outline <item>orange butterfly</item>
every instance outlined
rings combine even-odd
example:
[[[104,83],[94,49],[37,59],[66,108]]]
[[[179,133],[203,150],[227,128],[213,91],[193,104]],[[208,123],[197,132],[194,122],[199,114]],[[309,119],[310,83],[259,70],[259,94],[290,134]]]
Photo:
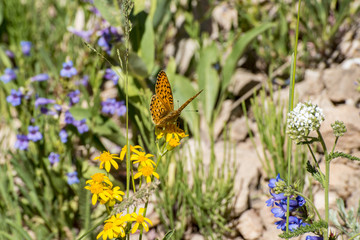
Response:
[[[154,124],[159,127],[163,127],[168,124],[174,123],[180,115],[182,110],[194,99],[204,90],[200,91],[195,95],[189,99],[180,107],[176,110],[174,110],[173,96],[170,84],[165,72],[161,70],[158,74],[155,89],[155,93],[152,97],[150,105],[150,110]]]

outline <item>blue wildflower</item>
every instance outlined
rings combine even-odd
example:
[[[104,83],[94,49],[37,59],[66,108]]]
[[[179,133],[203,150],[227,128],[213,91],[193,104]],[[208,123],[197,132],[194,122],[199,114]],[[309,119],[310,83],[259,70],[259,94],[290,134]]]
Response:
[[[80,96],[80,92],[79,90],[75,90],[75,91],[70,92],[68,95],[70,102],[70,106],[71,106],[79,102],[80,101],[79,94]]]
[[[23,150],[27,150],[28,148],[29,141],[26,135],[18,134],[17,137],[17,141],[16,141],[14,146],[16,149]]]
[[[7,83],[11,81],[12,80],[16,79],[16,76],[17,78],[15,71],[10,68],[6,68],[4,74],[5,75],[0,76],[0,80],[4,82],[5,83]]]
[[[39,127],[37,126],[30,126],[32,125],[28,126],[28,130],[29,132],[27,136],[28,139],[34,142],[36,142],[42,139],[43,137],[41,133],[39,131]]]
[[[69,185],[76,184],[76,183],[80,183],[80,182],[77,176],[79,174],[75,171],[73,172],[71,172],[67,173],[67,181]]]
[[[51,99],[49,99],[40,97],[36,99],[35,102],[35,107],[37,107],[41,105],[44,105],[51,104],[55,103],[55,100]]]
[[[56,163],[58,163],[60,159],[60,155],[56,153],[53,152],[52,151],[48,157],[50,164],[53,165]]]
[[[323,237],[321,236],[312,236],[308,235],[308,237],[307,235],[305,240],[323,240]]]
[[[88,75],[84,75],[82,79],[81,77],[81,79],[76,81],[75,84],[75,85],[79,86],[77,85],[84,85],[82,86],[87,87],[88,85],[89,80],[89,76]]]
[[[12,88],[11,93],[6,99],[7,101],[8,102],[14,106],[17,106],[21,104],[21,102],[22,94],[20,90],[18,91],[17,92],[14,88],[13,90]]]
[[[112,98],[110,98],[106,99],[107,100],[101,102],[102,108],[102,113],[107,114],[111,114],[111,115],[115,113],[115,109],[116,99]]]
[[[105,70],[105,73],[104,78],[108,80],[112,80],[115,86],[116,85],[117,85],[119,78],[119,76],[117,75],[115,71],[114,71],[110,68],[109,68]]]
[[[296,229],[301,226],[305,226],[310,224],[308,224],[303,222],[302,219],[300,219],[294,216],[290,216],[289,219],[289,230],[292,231]],[[278,225],[277,228],[283,230],[281,231],[286,231],[286,217],[283,217],[282,220],[276,222],[275,225]]]
[[[77,127],[78,132],[81,134],[86,133],[84,132],[88,132],[89,129],[86,123],[86,119],[81,119],[83,120],[77,121],[75,120],[73,123],[74,126]]]
[[[71,78],[73,76],[77,74],[77,72],[76,68],[73,67],[73,63],[70,59],[68,62],[63,63],[63,69],[61,69],[60,73],[61,77]]]
[[[56,113],[55,111],[52,111],[45,107],[41,106],[40,109],[40,111],[42,114],[49,115],[53,116],[57,114]]]
[[[65,129],[64,129],[60,130],[60,131],[59,135],[62,143],[66,143],[67,141],[68,135]]]
[[[30,56],[31,46],[32,48],[32,43],[29,41],[21,41],[20,43],[22,50],[23,54],[26,56]]]
[[[54,109],[59,112],[62,110],[62,106],[58,104],[54,104]]]
[[[68,124],[73,124],[73,123],[75,120],[71,113],[69,112],[71,111],[66,111],[65,114],[65,123]]]
[[[74,34],[82,38],[84,41],[89,42],[90,42],[90,39],[94,31],[92,30],[85,31],[81,30],[77,30],[73,28],[69,28],[68,30]]]
[[[277,179],[270,179],[269,181],[269,185],[268,183],[269,188],[274,189],[272,188],[276,187],[276,183],[280,181],[284,181],[284,180],[280,178],[280,174],[278,174],[276,178]]]
[[[105,51],[109,54],[110,54],[112,47],[112,43],[120,41],[122,38],[122,36],[120,35],[115,27],[108,27],[110,28],[106,28],[101,31],[100,32],[100,37],[98,41],[98,45]]]
[[[43,74],[39,74],[31,78],[31,82],[36,82],[47,81],[49,79],[49,75],[45,73],[41,73]]]
[[[117,103],[116,101],[115,107],[116,111],[115,109],[117,115],[120,116],[124,116],[126,112],[126,108],[125,103],[124,101],[118,101]]]
[[[6,50],[5,53],[10,59],[14,59],[15,58],[15,54],[10,50]]]

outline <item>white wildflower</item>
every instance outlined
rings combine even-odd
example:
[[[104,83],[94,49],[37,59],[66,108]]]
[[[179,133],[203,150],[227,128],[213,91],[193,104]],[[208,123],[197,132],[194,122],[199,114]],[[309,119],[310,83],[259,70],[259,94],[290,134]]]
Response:
[[[319,129],[321,124],[324,120],[324,115],[322,109],[317,106],[318,105],[312,104],[310,101],[305,103],[300,103],[288,114],[287,125],[287,133],[289,134],[290,138],[298,142],[307,140],[305,139],[311,131],[315,131]]]

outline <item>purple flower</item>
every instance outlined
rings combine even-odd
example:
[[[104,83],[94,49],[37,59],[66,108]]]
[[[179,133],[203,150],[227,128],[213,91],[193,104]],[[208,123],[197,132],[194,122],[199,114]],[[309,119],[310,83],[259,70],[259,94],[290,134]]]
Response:
[[[5,52],[7,56],[11,59],[14,59],[15,55],[14,54],[11,50],[6,50]]]
[[[18,134],[17,137],[17,141],[16,141],[14,146],[16,149],[23,150],[27,150],[28,148],[29,141],[26,135]]]
[[[70,59],[68,62],[63,63],[63,69],[61,69],[60,73],[61,77],[71,78],[73,76],[77,74],[77,70],[73,67],[73,63]]]
[[[116,100],[113,98],[110,98],[106,99],[107,100],[101,102],[102,108],[102,113],[107,114],[111,114],[111,115],[115,113],[115,108]]]
[[[271,211],[274,215],[274,217],[284,218],[283,217],[285,216],[286,212],[286,205],[285,208],[277,202],[274,204],[280,208],[276,208],[276,207],[271,209]]]
[[[59,112],[62,110],[62,106],[58,104],[54,104],[54,109]]]
[[[284,181],[284,180],[280,178],[280,174],[278,174],[276,178],[277,179],[271,179],[270,178],[269,183],[268,185],[270,189],[271,187],[271,189],[275,187],[276,187],[276,183],[280,181],[280,180],[283,181]]]
[[[68,124],[73,124],[73,123],[75,120],[71,113],[69,112],[71,111],[66,111],[65,114],[65,123]]]
[[[115,27],[108,27],[110,28],[106,28],[100,31],[100,37],[98,41],[98,45],[105,51],[106,51],[109,55],[112,48],[112,43],[120,41],[122,38],[122,36],[120,35]]]
[[[26,56],[30,56],[31,46],[32,48],[32,43],[29,41],[21,41],[20,43],[22,50],[23,54]]]
[[[308,235],[308,237],[307,235],[305,240],[323,240],[323,237],[319,236],[312,236]]]
[[[299,207],[303,206],[306,202],[306,201],[303,197],[299,196],[296,197],[297,204]]]
[[[266,201],[267,206],[269,206],[273,207],[276,201],[281,201],[279,200],[285,199],[288,197],[284,196],[284,193],[276,194],[271,192],[271,190],[269,190],[270,193],[273,197]]]
[[[62,143],[66,143],[67,141],[68,135],[65,129],[62,129],[59,134],[60,138]]]
[[[40,109],[40,111],[42,114],[49,115],[53,116],[56,115],[56,112],[52,111],[45,107],[41,106]]]
[[[4,75],[0,76],[0,80],[4,82],[5,83],[7,83],[12,80],[16,79],[16,76],[17,78],[15,71],[10,68],[6,68],[4,72]]]
[[[310,225],[308,224],[303,222],[302,219],[300,219],[294,216],[290,216],[289,219],[289,230],[292,231],[293,231],[299,227],[304,226]],[[283,217],[282,220],[276,222],[275,225],[278,225],[277,228],[283,230],[281,231],[286,231],[286,217]]]
[[[55,100],[51,99],[49,99],[40,97],[36,99],[35,102],[35,107],[38,107],[40,105],[44,105],[51,104],[55,103]]]
[[[75,85],[82,85],[86,87],[88,86],[89,78],[89,76],[88,75],[84,75],[83,78],[75,82]]]
[[[36,82],[47,81],[49,79],[49,75],[45,73],[41,73],[43,74],[39,74],[31,78],[31,82]]]
[[[115,107],[116,111],[115,109],[117,115],[120,116],[124,116],[126,112],[126,107],[124,103],[124,101],[118,101],[117,103],[116,101]]]
[[[59,162],[60,155],[56,153],[53,152],[52,151],[48,157],[49,160],[51,165],[53,165],[58,162]]]
[[[77,30],[73,28],[69,28],[68,30],[74,34],[80,37],[87,42],[90,42],[90,39],[94,31],[92,30],[85,31],[79,30]]]
[[[17,91],[14,89],[11,90],[11,95],[7,96],[6,101],[7,99],[7,103],[8,102],[14,106],[17,106],[21,104],[21,102],[22,94],[20,90],[18,91]]]
[[[119,78],[119,76],[110,68],[109,68],[105,70],[105,73],[104,78],[108,80],[112,80],[114,83],[114,85],[117,85]]]
[[[73,172],[71,172],[67,173],[67,181],[69,185],[76,184],[76,183],[80,183],[80,182],[77,176],[79,174],[75,171]]]
[[[37,126],[28,126],[28,130],[29,132],[27,136],[28,139],[34,142],[36,142],[42,139],[43,137],[41,133],[39,131],[39,127]]]
[[[80,92],[79,90],[77,90],[70,92],[68,95],[68,96],[70,100],[70,106],[71,106],[79,102],[80,100],[79,96]]]
[[[81,119],[83,120],[77,121],[75,120],[73,123],[74,126],[77,127],[78,132],[81,134],[86,133],[84,132],[88,132],[89,129],[86,123],[86,119]]]

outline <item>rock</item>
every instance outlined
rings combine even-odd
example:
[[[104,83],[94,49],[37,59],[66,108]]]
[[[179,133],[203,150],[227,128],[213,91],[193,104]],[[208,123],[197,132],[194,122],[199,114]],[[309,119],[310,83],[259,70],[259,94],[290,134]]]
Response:
[[[322,79],[325,85],[327,94],[331,101],[336,103],[349,101],[347,100],[352,99],[352,102],[356,102],[360,99],[360,95],[353,83],[357,81],[360,74],[360,67],[353,67],[350,69],[344,69],[339,67],[335,67],[337,68],[326,69],[323,74]]]
[[[231,115],[232,105],[233,101],[231,100],[225,100],[222,105],[220,113],[218,117],[215,121],[214,128],[214,138],[217,139],[217,138],[223,130],[225,123],[227,123],[228,122]]]
[[[199,234],[191,234],[189,239],[194,240],[205,240],[205,237],[203,235]]]
[[[222,2],[216,6],[212,12],[212,17],[214,21],[215,22],[223,28],[224,28],[225,32],[226,32],[230,31],[232,27],[237,28],[238,18],[237,20],[238,13],[237,9],[233,6],[227,2]]]
[[[262,235],[263,227],[262,221],[260,217],[256,214],[255,210],[251,209],[246,211],[240,216],[239,222],[236,228],[241,234],[244,238],[249,240],[253,239],[257,239]]]
[[[237,142],[244,141],[246,138],[248,134],[248,131],[245,117],[241,117],[243,118],[238,118],[233,122],[230,125],[230,140],[233,141]]]
[[[254,74],[250,72],[240,68],[238,69],[237,69],[233,75],[230,83],[228,89],[229,92],[236,96],[241,96],[245,94],[259,84],[265,81],[266,77],[260,74]]]
[[[360,127],[359,123],[360,119],[359,114],[359,109],[353,106],[347,105],[342,105],[335,107],[323,107],[319,103],[319,105],[323,110],[325,116],[325,120],[322,124],[320,130],[322,134],[326,144],[329,148],[333,146],[335,138],[331,126],[336,120],[343,121],[347,129],[347,131],[339,140],[336,147],[336,151],[343,151],[348,152],[353,149],[358,149],[360,146],[360,141],[353,141],[356,139],[360,139]]]
[[[305,71],[304,80],[298,83],[296,83],[295,88],[296,93],[299,95],[299,101],[307,101],[311,96],[315,96],[321,93],[325,87],[323,82],[322,81],[321,76],[322,72],[317,70],[309,69]],[[289,90],[287,89],[286,88],[287,94],[287,96],[285,93],[285,96],[288,102],[288,95]]]
[[[192,39],[182,39],[179,43],[179,45],[177,53],[175,58],[179,71],[180,74],[184,74],[187,69],[188,69],[189,65],[190,62],[195,52],[198,48],[198,45],[196,41]]]
[[[239,164],[236,166],[237,170],[234,182],[235,204],[233,213],[234,217],[238,216],[249,207],[249,198],[251,191],[253,191],[258,184],[260,171],[259,169],[261,165],[256,152],[252,150],[253,148],[251,141],[247,141],[236,146],[236,159]]]
[[[324,192],[322,188],[321,190],[315,193],[314,194],[314,201],[313,199],[314,204],[318,210],[322,217],[325,213],[325,201]],[[329,208],[332,209],[336,209],[336,200],[339,196],[333,191],[329,191]]]

